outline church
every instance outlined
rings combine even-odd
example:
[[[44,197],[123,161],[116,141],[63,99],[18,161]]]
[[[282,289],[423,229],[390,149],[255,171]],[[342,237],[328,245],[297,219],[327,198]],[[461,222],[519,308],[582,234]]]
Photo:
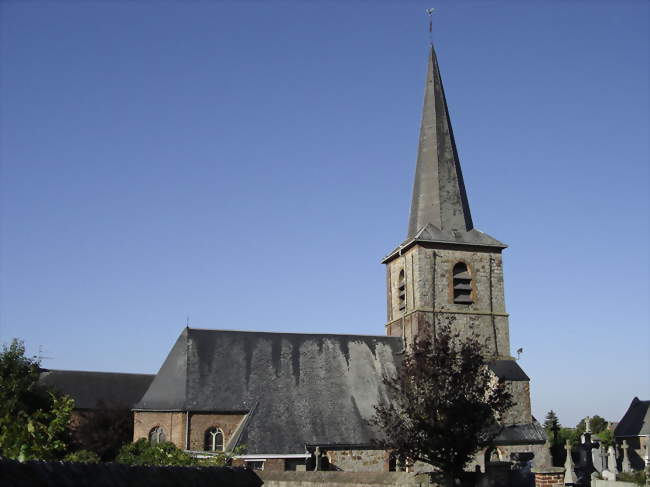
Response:
[[[460,335],[479,337],[493,373],[508,382],[515,404],[503,419],[504,428],[489,451],[479,453],[472,468],[491,460],[517,460],[541,455],[546,435],[531,413],[529,379],[510,353],[508,314],[505,307],[502,253],[506,245],[474,227],[435,51],[432,45],[429,54],[415,178],[406,239],[383,258],[386,269],[387,319],[383,335],[351,335],[237,331],[225,329],[183,329],[160,368],[132,408],[134,412],[134,440],[147,437],[151,442],[170,441],[182,449],[206,455],[246,445],[246,453],[236,458],[235,463],[266,470],[306,470],[317,468],[347,471],[386,471],[394,469],[387,452],[373,445],[373,439],[381,436],[368,421],[374,416],[374,406],[389,399],[383,377],[397,373],[400,353],[421,334],[434,331],[437,324],[451,322]],[[413,471],[430,469],[425,464],[408,467]]]
[[[189,451],[222,451],[246,444],[247,452],[239,459],[256,468],[290,470],[310,468],[318,455],[318,463],[332,469],[348,471],[382,471],[390,468],[387,452],[374,448],[371,440],[379,435],[369,424],[375,405],[389,399],[382,378],[396,372],[398,354],[422,333],[453,316],[453,327],[462,334],[475,334],[483,344],[493,372],[510,384],[516,404],[505,418],[506,426],[496,442],[496,456],[507,461],[514,452],[535,452],[545,441],[545,433],[531,415],[529,379],[510,354],[508,314],[505,309],[502,252],[506,245],[474,227],[462,175],[435,50],[432,45],[429,55],[416,170],[407,238],[381,260],[386,266],[387,321],[384,335],[347,335],[258,332],[184,328],[142,399],[134,405],[134,439],[167,440]]]

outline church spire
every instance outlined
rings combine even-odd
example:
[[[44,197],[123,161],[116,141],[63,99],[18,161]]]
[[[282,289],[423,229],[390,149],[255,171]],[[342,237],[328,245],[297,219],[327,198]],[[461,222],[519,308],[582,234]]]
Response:
[[[415,178],[407,239],[413,238],[424,228],[430,224],[442,233],[466,232],[472,230],[473,224],[454,138],[435,50],[431,44],[427,75]]]

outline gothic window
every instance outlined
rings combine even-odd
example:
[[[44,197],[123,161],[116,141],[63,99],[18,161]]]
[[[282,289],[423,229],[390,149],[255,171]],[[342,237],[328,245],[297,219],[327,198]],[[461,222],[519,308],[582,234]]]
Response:
[[[223,451],[223,432],[219,429],[215,427],[212,427],[205,432],[205,438],[204,451]]]
[[[399,272],[398,286],[399,311],[404,311],[406,307],[406,286],[405,273],[403,269]]]
[[[457,262],[453,268],[453,302],[457,304],[472,304],[473,301],[472,296],[472,279],[467,265],[463,262]]]
[[[166,436],[165,432],[163,428],[159,426],[155,426],[149,433],[149,441],[152,443],[161,443],[166,441]]]

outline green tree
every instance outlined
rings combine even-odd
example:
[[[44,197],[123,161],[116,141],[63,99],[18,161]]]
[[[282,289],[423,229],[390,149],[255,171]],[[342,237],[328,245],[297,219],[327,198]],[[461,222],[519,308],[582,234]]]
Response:
[[[595,434],[599,433],[607,428],[608,423],[605,419],[598,415],[593,415],[595,416],[590,417],[590,428],[592,433]],[[586,430],[586,422],[584,417],[576,426],[576,430],[578,431],[578,435],[582,435]]]
[[[547,433],[548,438],[552,445],[558,443],[558,436],[561,426],[558,418],[556,414],[552,409],[547,413],[544,424],[544,427]]]
[[[49,460],[59,458],[63,455],[67,447],[67,429],[74,403],[72,399],[66,396],[60,397],[41,388],[38,383],[39,373],[39,361],[34,357],[26,357],[24,345],[20,340],[14,339],[9,346],[3,345],[0,355],[0,455],[15,459],[38,459]]]
[[[66,462],[79,463],[97,463],[100,461],[100,457],[94,452],[86,450],[79,450],[67,454],[62,460]]]
[[[614,445],[614,435],[612,430],[608,429],[604,429],[598,433],[594,435],[597,440],[599,440],[602,445],[606,448],[610,446]]]
[[[120,450],[116,458],[116,462],[129,465],[160,466],[193,466],[198,464],[198,460],[194,457],[180,449],[170,442],[154,443],[149,442],[147,439],[142,438],[133,443],[125,444]]]
[[[100,401],[95,410],[82,417],[72,436],[75,448],[92,451],[99,455],[102,461],[113,461],[123,444],[130,443],[133,437],[133,414],[128,406],[117,404],[110,404]]]
[[[410,461],[420,461],[436,467],[442,474],[444,483],[451,485],[480,448],[490,445],[501,429],[497,419],[512,406],[512,398],[504,381],[497,378],[489,369],[481,353],[483,348],[475,337],[463,339],[451,330],[450,324],[440,325],[433,339],[425,336],[417,340],[404,354],[401,366],[396,377],[387,377],[383,380],[391,393],[391,402],[374,407],[376,411],[372,422],[381,428],[385,434],[384,439],[376,441],[379,446],[393,451],[395,456]]]
[[[116,458],[116,462],[129,465],[162,466],[224,466],[230,463],[230,459],[234,456],[240,455],[245,453],[246,449],[246,445],[241,445],[228,452],[224,452],[212,455],[206,458],[197,458],[180,449],[171,442],[151,443],[147,439],[141,438],[135,442],[123,445]]]

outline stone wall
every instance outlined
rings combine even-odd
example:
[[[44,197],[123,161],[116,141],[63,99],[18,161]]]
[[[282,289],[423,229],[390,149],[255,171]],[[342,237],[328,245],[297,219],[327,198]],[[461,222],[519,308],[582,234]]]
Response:
[[[362,487],[389,486],[407,486],[430,487],[436,484],[429,484],[429,476],[400,472],[274,472],[266,471],[258,472],[259,477],[263,480],[265,487]]]
[[[77,463],[29,461],[24,463],[6,459],[0,459],[0,485],[7,487],[39,486],[60,487],[95,485],[118,487],[169,487],[184,486],[205,487],[223,486],[238,487],[260,487],[263,481],[251,470],[222,467],[172,467],[150,466],[130,466],[114,463],[83,464]]]
[[[389,470],[388,465],[388,453],[384,450],[329,450],[325,452],[329,463],[331,470],[358,472],[385,472]]]
[[[503,425],[518,424],[527,424],[532,422],[531,404],[530,395],[530,383],[527,381],[507,381],[508,388],[512,395],[514,404],[505,414],[501,421]]]
[[[387,264],[388,308],[388,320],[386,332],[390,336],[405,336],[408,342],[416,335],[431,329],[435,310],[436,322],[447,322],[447,317],[455,316],[454,328],[463,336],[474,334],[485,346],[486,354],[509,359],[510,353],[508,315],[505,310],[503,281],[502,258],[500,253],[472,250],[432,249],[417,245]],[[457,262],[467,263],[472,279],[472,304],[457,304],[453,303],[452,270]],[[405,273],[406,287],[406,308],[400,311],[399,289],[399,276],[402,269]]]
[[[638,487],[638,485],[634,483],[630,482],[616,481],[611,481],[596,479],[592,480],[592,487]]]

